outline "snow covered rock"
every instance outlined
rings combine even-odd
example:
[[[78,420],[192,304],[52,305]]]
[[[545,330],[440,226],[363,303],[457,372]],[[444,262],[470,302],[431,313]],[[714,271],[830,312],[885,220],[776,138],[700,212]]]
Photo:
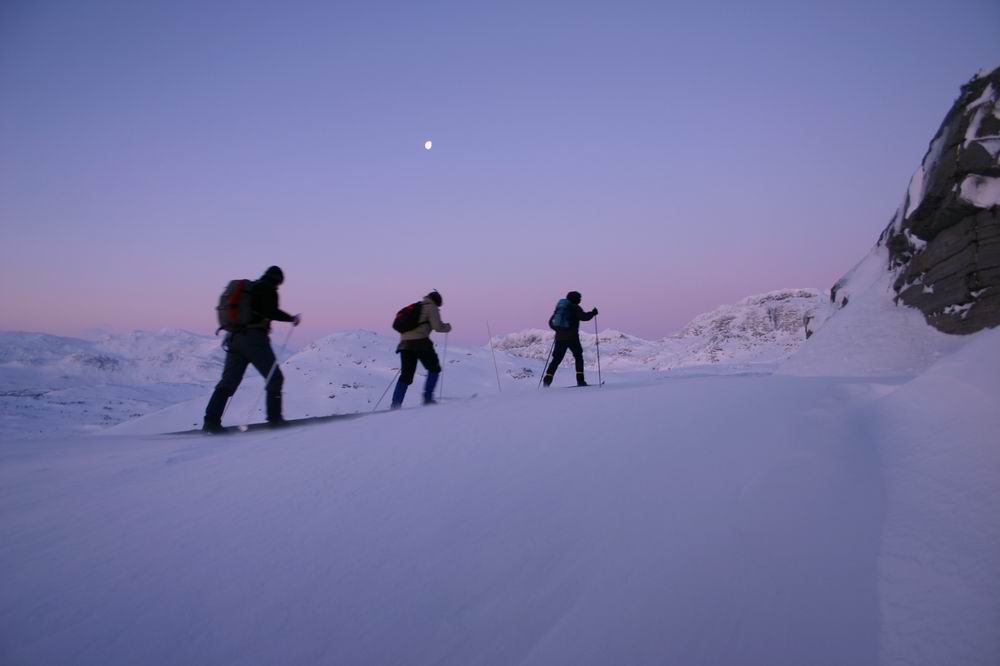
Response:
[[[745,370],[747,365],[772,365],[782,362],[798,349],[822,324],[832,310],[827,292],[815,289],[787,289],[748,297],[734,304],[722,306],[696,317],[677,334],[657,340],[647,340],[612,330],[600,332],[601,358],[603,366],[612,369],[638,369],[661,370],[700,366],[725,366],[735,370]],[[532,329],[494,338],[495,349],[518,356],[540,360],[546,357],[553,339],[552,331]],[[595,335],[581,332],[588,368],[596,364]]]
[[[705,363],[717,363],[740,359],[761,359],[766,357],[770,361],[782,360],[793,352],[822,325],[829,314],[826,293],[816,289],[794,289],[777,291],[748,297],[733,305],[722,306],[691,321],[674,339],[695,342],[695,346],[688,350],[689,357]]]
[[[966,84],[933,139],[920,167],[914,174],[903,202],[878,242],[889,249],[891,267],[895,272],[894,291],[901,302],[922,310],[929,324],[946,333],[970,333],[1000,324],[1000,103],[1000,70],[1000,66],[991,72],[979,75]]]

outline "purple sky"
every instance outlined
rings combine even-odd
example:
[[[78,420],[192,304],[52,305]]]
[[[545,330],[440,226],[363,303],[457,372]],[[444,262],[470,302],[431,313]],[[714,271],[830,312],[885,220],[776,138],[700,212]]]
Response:
[[[358,326],[387,333],[394,310],[437,287],[459,340],[484,343],[487,317],[495,333],[544,325],[557,298],[574,288],[601,310],[600,325],[650,337],[672,334],[694,315],[751,294],[787,287],[828,287],[875,243],[961,84],[981,68],[1000,65],[1000,4],[993,0],[865,2],[496,2],[171,2],[9,0],[0,11],[0,328],[74,334],[96,327],[119,329],[173,327],[211,333],[214,301],[230,277],[256,277],[273,262],[286,269],[282,305],[306,316],[300,340]]]

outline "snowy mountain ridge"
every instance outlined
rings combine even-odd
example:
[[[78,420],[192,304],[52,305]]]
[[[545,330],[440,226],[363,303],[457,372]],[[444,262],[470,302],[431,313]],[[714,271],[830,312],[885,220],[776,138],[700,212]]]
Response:
[[[217,339],[176,329],[105,335],[94,341],[29,332],[0,332],[0,430],[6,433],[85,429],[108,426],[158,410],[168,405],[204,394],[220,375],[224,354]]]
[[[163,329],[156,331],[134,331],[126,333],[105,335],[95,341],[31,332],[16,332],[0,331],[0,367],[32,369],[65,378],[78,377],[113,383],[203,383],[218,378],[223,358],[218,339],[200,335],[180,329]]]

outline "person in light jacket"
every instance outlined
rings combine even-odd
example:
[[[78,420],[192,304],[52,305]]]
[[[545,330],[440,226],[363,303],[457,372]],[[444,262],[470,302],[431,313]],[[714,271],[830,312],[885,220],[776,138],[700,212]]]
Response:
[[[420,321],[417,327],[400,334],[400,342],[397,349],[401,359],[401,370],[392,398],[391,409],[397,409],[401,407],[409,385],[413,383],[418,360],[428,372],[423,393],[423,404],[428,405],[436,404],[434,392],[441,370],[441,366],[430,335],[432,331],[447,333],[452,329],[451,325],[442,321],[439,310],[443,303],[442,295],[435,290],[422,299]]]

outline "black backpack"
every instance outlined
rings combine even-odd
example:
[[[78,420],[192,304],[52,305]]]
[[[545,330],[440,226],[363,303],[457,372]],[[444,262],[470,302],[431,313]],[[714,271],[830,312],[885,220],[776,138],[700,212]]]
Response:
[[[223,330],[234,332],[245,328],[253,318],[252,304],[251,303],[254,281],[246,279],[237,279],[229,282],[220,297],[216,309],[219,326],[216,332]]]
[[[572,324],[570,318],[570,313],[571,303],[565,298],[559,300],[555,308],[554,312],[549,321],[549,325],[552,330],[559,331],[568,331],[572,329]]]
[[[403,333],[416,329],[421,324],[422,306],[422,302],[415,302],[404,307],[397,312],[392,324],[392,328],[398,332]]]

